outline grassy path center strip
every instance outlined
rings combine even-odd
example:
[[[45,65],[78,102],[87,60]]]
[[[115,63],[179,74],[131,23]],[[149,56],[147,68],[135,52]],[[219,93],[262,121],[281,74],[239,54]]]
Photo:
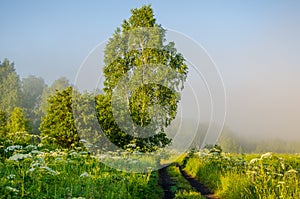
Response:
[[[181,174],[189,183],[192,187],[200,193],[201,193],[201,195],[209,199],[218,199],[218,197],[211,192],[208,187],[198,181],[194,178],[188,174],[182,169],[180,165],[177,165],[177,166],[179,169]]]

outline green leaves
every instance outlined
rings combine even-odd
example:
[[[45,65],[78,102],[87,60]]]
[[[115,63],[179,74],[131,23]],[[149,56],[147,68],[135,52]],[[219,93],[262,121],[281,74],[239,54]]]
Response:
[[[73,91],[72,87],[67,87],[66,89],[60,92],[58,90],[55,95],[51,96],[48,100],[49,103],[46,116],[42,120],[39,130],[41,131],[41,136],[47,136],[54,139],[45,139],[41,141],[45,144],[52,144],[57,145],[64,148],[69,148],[74,147],[79,145],[79,139],[76,127],[74,121],[72,109],[72,91]]]
[[[6,113],[0,110],[0,136],[3,140],[6,136],[7,130],[8,130],[7,127],[7,118]]]
[[[113,169],[100,162],[98,158],[93,157],[83,152],[79,152],[74,150],[58,149],[50,151],[32,145],[27,147],[17,146],[10,146],[4,151],[10,151],[10,155],[0,162],[0,198],[92,198],[126,198],[130,199],[135,198],[161,198],[162,194],[159,190],[157,172],[149,170],[149,173],[128,173]],[[132,165],[136,165],[134,161],[126,158],[126,162],[131,162]]]
[[[169,144],[171,140],[165,135],[164,130],[176,116],[178,102],[180,98],[179,91],[183,89],[183,84],[187,76],[187,66],[182,55],[178,53],[173,42],[165,43],[165,30],[156,21],[151,6],[144,6],[140,8],[131,10],[132,15],[128,20],[124,20],[121,28],[117,28],[114,34],[109,40],[105,50],[105,55],[104,59],[105,67],[103,71],[105,76],[104,89],[104,94],[100,95],[97,100],[98,120],[104,132],[112,143],[124,149],[134,146],[136,150],[143,151],[154,151]]]
[[[20,82],[19,77],[15,71],[14,64],[15,63],[10,63],[9,60],[5,59],[2,63],[0,61],[0,110],[1,110],[9,114],[13,109],[15,107],[19,105],[21,103],[18,101],[20,98]]]
[[[28,131],[30,130],[29,121],[30,120],[26,119],[24,113],[21,108],[17,107],[15,107],[12,112],[10,118],[9,118],[7,127],[8,127],[10,133],[23,132]]]

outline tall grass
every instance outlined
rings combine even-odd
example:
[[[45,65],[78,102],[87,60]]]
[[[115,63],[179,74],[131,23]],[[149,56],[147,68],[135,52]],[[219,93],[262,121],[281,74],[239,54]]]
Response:
[[[29,146],[25,147],[17,146],[6,148],[6,158],[0,163],[0,198],[141,198],[161,198],[162,192],[157,186],[158,176],[157,172],[139,173],[128,173],[115,170],[103,164],[97,159],[91,156],[86,151],[64,150],[56,150],[52,151],[44,150],[40,150],[35,146]]]
[[[224,153],[219,149],[214,149],[210,151],[206,150],[195,153],[189,155],[181,164],[185,161],[184,168],[186,171],[213,190],[220,198],[254,198],[300,198],[300,186],[299,182],[300,178],[299,169],[299,155],[278,155],[270,153],[259,155],[237,155]]]
[[[175,196],[175,199],[205,199],[205,197],[201,196],[201,194],[195,190],[183,176],[182,176],[180,171],[179,168],[173,165],[172,165],[168,167],[167,170],[173,183],[174,183],[174,186],[172,186],[172,190]]]

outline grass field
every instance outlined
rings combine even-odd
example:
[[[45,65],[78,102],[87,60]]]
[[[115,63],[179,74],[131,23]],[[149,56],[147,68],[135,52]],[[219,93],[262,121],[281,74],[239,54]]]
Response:
[[[145,173],[127,173],[113,169],[100,162],[100,160],[81,150],[56,150],[50,151],[33,145],[23,146],[15,145],[3,149],[3,153],[0,164],[0,198],[105,198],[163,198],[163,191],[159,185],[158,172],[151,170]],[[208,187],[219,197],[224,199],[247,198],[300,198],[300,168],[300,154],[275,154],[271,153],[261,154],[236,154],[224,153],[218,147],[210,150],[192,151],[179,159],[178,162],[184,170],[186,172]],[[172,188],[175,198],[203,198],[198,192],[193,189],[180,173],[178,167],[171,165],[166,169],[174,184]],[[135,164],[135,160],[127,160],[132,162],[129,164]]]
[[[213,149],[209,151],[205,150],[195,153],[190,153],[180,162],[183,166],[185,171],[189,173],[197,179],[205,184],[221,198],[227,199],[240,198],[300,198],[300,173],[300,154],[275,154],[271,153],[259,154],[232,154],[224,153],[219,149]]]
[[[56,151],[39,150],[36,146],[30,145],[26,147],[16,146],[10,146],[5,149],[5,157],[0,164],[0,198],[93,198],[139,198],[143,195],[143,198],[161,198],[162,191],[157,187],[158,175],[156,171],[145,173],[129,173],[118,171],[104,165],[97,159],[90,156],[87,152],[71,150],[54,150]]]

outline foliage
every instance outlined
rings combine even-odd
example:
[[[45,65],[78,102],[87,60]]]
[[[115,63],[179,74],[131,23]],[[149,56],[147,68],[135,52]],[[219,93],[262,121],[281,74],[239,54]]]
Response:
[[[29,133],[31,129],[30,124],[29,126],[29,121],[25,116],[24,112],[21,108],[17,107],[15,107],[7,121],[5,129],[6,129],[6,133],[4,138],[0,143],[1,143],[3,147],[6,147],[13,144],[18,145],[24,145],[29,144],[37,140]],[[0,154],[2,154],[3,150],[1,153]]]
[[[79,93],[73,89],[72,98],[72,105],[74,121],[80,140],[91,152],[96,152],[100,150],[103,151],[106,146],[106,140],[100,127],[97,118],[97,112],[95,109],[95,96],[90,93]]]
[[[56,91],[61,91],[67,88],[70,84],[68,80],[64,77],[62,77],[54,81],[50,87],[46,87],[44,88],[41,96],[40,103],[38,109],[38,113],[40,116],[44,116],[46,114],[47,110],[48,102],[48,98],[56,93]]]
[[[7,117],[6,113],[0,110],[0,139],[3,138],[5,138],[8,130],[7,127]]]
[[[97,101],[98,116],[99,122],[104,132],[111,142],[121,148],[142,151],[152,151],[169,144],[171,140],[165,135],[164,130],[176,116],[177,105],[180,97],[176,91],[183,89],[183,84],[187,75],[187,67],[181,54],[177,53],[174,43],[164,44],[165,40],[165,31],[161,26],[157,24],[151,6],[144,6],[139,9],[135,9],[131,10],[132,14],[129,20],[124,20],[122,26],[116,30],[106,47],[104,60],[105,64],[104,73],[105,78],[104,87],[104,94],[99,95]],[[117,114],[119,121],[116,121]],[[149,81],[154,79],[156,82]]]
[[[36,77],[32,75],[22,79],[22,107],[28,109],[36,109],[39,104],[39,99],[40,99],[44,89],[46,86],[45,82],[44,81],[41,77]]]
[[[7,126],[8,129],[11,134],[18,132],[21,132],[30,131],[29,120],[25,117],[24,112],[21,108],[17,107],[15,107],[12,112],[9,118]]]
[[[299,155],[285,155],[281,157],[270,153],[263,154],[257,157],[259,155],[246,155],[248,156],[229,154],[222,152],[218,149],[199,151],[188,158],[185,168],[186,171],[203,183],[210,187],[216,194],[222,198],[281,198],[300,198],[300,186],[299,182],[300,178],[299,171],[300,162]]]
[[[75,146],[80,146],[78,133],[75,125],[74,120],[72,109],[72,94],[73,90],[72,87],[67,87],[66,89],[60,92],[58,90],[55,95],[51,96],[48,100],[49,104],[48,103],[47,113],[45,117],[43,117],[39,130],[41,131],[42,141],[43,144],[51,145],[66,148],[76,147]]]
[[[14,63],[10,63],[9,59],[5,59],[2,63],[0,61],[0,110],[1,110],[8,114],[12,111],[14,107],[18,106],[20,104],[19,100],[20,96],[20,82],[19,77],[16,72],[15,70]]]
[[[189,183],[187,180],[185,180],[180,171],[179,168],[173,165],[172,165],[167,168],[168,175],[169,174],[172,181],[175,185],[174,185],[172,190],[174,193],[176,199],[187,199],[206,198],[202,196],[201,197],[200,193],[195,190],[194,189]]]
[[[8,119],[7,119],[6,115],[4,112],[0,113],[0,120],[1,124],[0,129],[0,158],[1,160],[4,156],[5,152],[4,151],[5,148],[10,146],[13,145],[19,145],[21,146],[36,142],[38,142],[37,141],[36,137],[28,132],[30,129],[29,122],[26,117],[25,119],[24,113],[21,108],[17,107],[16,106]]]
[[[140,198],[141,196],[146,199],[161,198],[161,192],[157,186],[158,176],[157,172],[144,173],[126,173],[112,169],[107,167],[94,157],[90,156],[87,152],[74,150],[66,150],[58,149],[51,151],[46,149],[42,149],[34,145],[29,145],[24,147],[18,146],[11,146],[6,148],[7,154],[7,158],[2,162],[0,162],[0,198],[108,198]]]
[[[38,111],[42,94],[44,89],[46,88],[46,85],[44,81],[41,77],[36,77],[32,75],[31,75],[26,78],[22,78],[22,88],[21,86],[22,92],[22,106],[26,112],[26,115],[29,120],[32,127],[32,129],[33,133],[38,134],[38,128],[41,122],[40,115]]]

